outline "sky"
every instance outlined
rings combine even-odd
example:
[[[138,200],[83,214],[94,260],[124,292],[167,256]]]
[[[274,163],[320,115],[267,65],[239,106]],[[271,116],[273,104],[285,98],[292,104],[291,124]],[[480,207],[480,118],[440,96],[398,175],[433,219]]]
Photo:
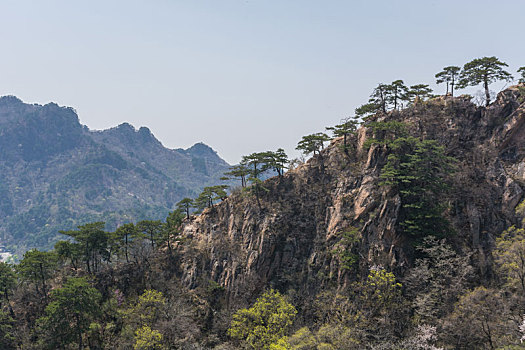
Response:
[[[197,142],[204,142],[216,150],[221,157],[233,165],[248,153],[284,148],[292,158],[298,155],[294,148],[303,135],[321,131],[353,113],[356,107],[366,102],[376,84],[402,79],[408,85],[427,83],[438,93],[444,93],[444,87],[435,85],[434,75],[446,66],[463,64],[477,57],[496,56],[509,65],[508,71],[516,76],[517,67],[525,66],[525,48],[523,44],[525,1],[521,0],[420,0],[414,1],[396,0],[185,0],[103,0],[45,0],[0,0],[0,95],[15,95],[25,102],[44,104],[51,102],[75,108],[82,123],[94,130],[107,129],[127,121],[136,127],[147,126],[167,148],[187,148]],[[498,92],[505,84],[494,84],[491,89]]]

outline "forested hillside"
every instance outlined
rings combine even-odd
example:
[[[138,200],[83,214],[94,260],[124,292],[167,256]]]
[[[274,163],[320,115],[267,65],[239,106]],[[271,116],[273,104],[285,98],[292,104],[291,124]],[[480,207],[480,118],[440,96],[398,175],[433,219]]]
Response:
[[[138,130],[126,123],[105,131],[91,131],[80,123],[74,110],[51,103],[43,106],[26,104],[12,96],[0,97],[0,243],[7,246],[13,253],[21,253],[30,248],[51,248],[60,237],[58,230],[74,228],[78,225],[94,221],[106,221],[106,229],[114,229],[122,223],[147,219],[164,219],[179,200],[186,196],[195,196],[206,186],[217,183],[229,165],[207,146],[199,143],[188,149],[166,149],[145,126]]]
[[[247,156],[232,172],[244,165],[252,176],[228,197],[211,195],[198,216],[183,211],[183,203],[163,221],[144,221],[126,224],[108,233],[101,222],[91,223],[62,233],[73,240],[60,241],[51,252],[28,251],[16,267],[0,263],[0,286],[4,291],[0,341],[3,348],[188,349],[522,349],[520,340],[524,333],[524,235],[525,87],[521,85],[504,90],[490,106],[475,106],[468,96],[445,96],[416,100],[408,106],[370,114],[358,129],[354,122],[328,128],[339,133],[326,148],[314,140],[326,138],[320,133],[303,139],[297,147],[315,155],[307,162],[263,182],[253,177],[276,153],[268,152]],[[217,186],[205,189],[202,193],[221,193]]]
[[[64,229],[51,251],[28,250],[17,265],[0,263],[0,348],[11,349],[188,349],[359,350],[524,349],[525,317],[525,74],[518,84],[505,89],[492,101],[489,94],[475,104],[471,95],[452,96],[458,70],[448,66],[435,77],[448,85],[446,95],[434,96],[426,84],[406,87],[401,79],[375,87],[368,102],[356,109],[356,116],[326,128],[333,136],[320,132],[304,136],[296,147],[311,159],[289,161],[283,149],[248,154],[236,165],[228,168],[222,180],[239,182],[232,188],[218,182],[178,201],[163,220],[122,221],[114,230],[101,221]],[[76,149],[76,140],[105,147],[111,167],[139,173],[129,165],[128,157],[143,157],[149,148],[161,152],[160,146],[145,129],[137,131],[127,125],[93,135],[82,127],[73,140],[64,140],[62,146]],[[510,79],[495,57],[472,60],[478,67],[489,64],[491,72],[480,76],[488,92],[489,79]],[[459,86],[478,83],[468,62],[460,73]],[[202,144],[186,151],[195,157],[215,154]],[[8,157],[25,159],[24,146],[7,151]],[[266,180],[264,174],[271,169],[277,175]],[[53,149],[41,153],[53,160]],[[143,150],[136,150],[139,137]],[[123,155],[125,149],[138,153]],[[21,103],[9,97],[8,103]]]

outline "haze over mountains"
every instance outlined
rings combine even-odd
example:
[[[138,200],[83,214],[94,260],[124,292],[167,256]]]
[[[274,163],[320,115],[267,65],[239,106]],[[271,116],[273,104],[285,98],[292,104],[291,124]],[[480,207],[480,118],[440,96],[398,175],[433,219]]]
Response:
[[[212,148],[200,142],[187,149],[166,149],[145,126],[137,130],[128,122],[104,131],[91,131],[87,126],[81,125],[74,109],[51,103],[45,105],[27,104],[13,96],[0,97],[0,242],[16,253],[31,248],[50,248],[61,235],[57,231],[74,228],[80,224],[96,221],[105,221],[108,229],[112,229],[121,223],[146,219],[164,219],[180,199],[197,195],[204,186],[219,184],[222,173],[230,167]]]

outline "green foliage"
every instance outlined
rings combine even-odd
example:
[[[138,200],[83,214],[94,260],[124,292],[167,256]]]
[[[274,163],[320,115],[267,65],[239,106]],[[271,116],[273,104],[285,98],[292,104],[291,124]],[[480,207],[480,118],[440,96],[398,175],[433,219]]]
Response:
[[[95,288],[91,287],[89,283],[83,278],[69,278],[61,288],[55,289],[51,292],[51,301],[45,309],[45,315],[38,320],[39,325],[45,336],[45,344],[46,348],[53,349],[59,348],[72,343],[76,343],[81,350],[83,347],[83,337],[88,330],[92,321],[99,315],[101,294]]]
[[[163,335],[160,331],[153,329],[154,325],[160,321],[165,320],[165,313],[167,305],[167,301],[162,292],[151,289],[144,291],[133,305],[123,311],[123,318],[126,322],[124,333],[128,331],[134,334],[133,340],[134,344],[134,349],[163,349],[162,343],[163,339]]]
[[[176,210],[171,212],[166,219],[166,222],[163,228],[162,235],[161,234],[162,243],[166,243],[168,250],[171,256],[172,250],[171,243],[172,237],[176,236],[180,234],[181,226],[184,218],[184,214],[180,210]]]
[[[162,335],[159,331],[151,329],[149,326],[145,325],[135,331],[135,342],[133,346],[133,350],[160,350],[165,348],[162,344]]]
[[[307,327],[303,327],[297,331],[290,337],[284,337],[278,340],[276,344],[272,344],[270,347],[271,350],[312,350],[317,349],[318,341]]]
[[[446,335],[456,341],[456,347],[462,349],[494,349],[497,345],[497,339],[502,337],[504,333],[502,314],[503,308],[503,300],[498,291],[479,286],[463,295],[455,306],[454,312],[452,313],[447,321],[448,327],[445,329]]]
[[[262,173],[263,173],[270,168],[268,161],[268,152],[258,152],[242,157],[241,163],[247,166],[249,170],[248,174],[250,178],[254,178],[259,179]]]
[[[351,306],[351,310],[346,317],[360,333],[378,337],[389,338],[396,332],[401,332],[407,319],[406,307],[404,299],[402,295],[402,285],[398,282],[394,274],[379,266],[372,266],[366,279],[354,283],[352,294],[354,296]]]
[[[461,73],[458,85],[459,88],[464,88],[468,86],[475,86],[481,84],[484,86],[486,98],[486,105],[488,106],[490,102],[489,84],[500,80],[511,81],[513,76],[502,68],[508,66],[505,62],[501,62],[497,57],[493,56],[491,57],[486,57],[475,59],[465,64]]]
[[[288,156],[286,154],[284,150],[285,149],[279,148],[278,150],[274,152],[272,151],[268,151],[266,157],[266,163],[270,169],[272,169],[278,173],[278,176],[282,176],[284,173],[284,169],[286,169],[286,166],[289,162]]]
[[[363,300],[368,305],[374,305],[374,308],[379,308],[388,307],[400,296],[402,284],[396,281],[395,275],[391,272],[389,272],[382,268],[378,267],[371,269],[366,281],[362,286],[362,294]]]
[[[297,145],[296,150],[302,151],[304,155],[308,155],[312,153],[315,155],[319,153],[324,147],[324,143],[330,140],[329,136],[324,133],[319,132],[319,133],[312,134],[304,136],[302,138]]]
[[[48,286],[47,281],[53,277],[53,274],[57,266],[57,257],[55,252],[43,252],[36,250],[30,250],[25,253],[23,258],[17,266],[16,269],[20,277],[25,280],[35,283],[35,287],[38,294],[43,298],[47,299]]]
[[[331,130],[334,137],[343,137],[343,152],[348,153],[350,146],[347,141],[347,138],[351,135],[355,134],[359,123],[358,119],[355,117],[351,118],[349,117],[342,120],[341,123],[332,127],[326,127],[327,132]]]
[[[372,115],[376,114],[379,112],[385,113],[391,108],[395,110],[402,106],[402,101],[408,100],[408,87],[404,84],[403,80],[396,80],[389,84],[380,83],[373,91],[367,104],[365,104],[357,108],[355,112],[358,117],[365,120]]]
[[[174,210],[176,211],[171,212],[166,219],[166,223],[165,228],[166,230],[171,232],[172,235],[178,233],[178,229],[179,229],[182,223],[184,217],[183,213],[179,210]]]
[[[9,296],[16,283],[16,276],[12,266],[3,262],[0,262],[0,298],[5,299],[5,304],[1,303],[9,309],[11,316],[4,312],[3,308],[0,307],[0,348],[5,349],[10,349],[15,348],[14,344],[15,338],[12,332],[14,323],[14,319],[10,316],[14,317],[14,313],[9,301]]]
[[[525,66],[521,66],[523,67],[520,67],[517,71],[520,75],[519,83],[525,83]]]
[[[58,257],[59,261],[66,263],[69,261],[76,270],[77,270],[79,262],[82,257],[82,252],[80,244],[67,241],[59,241],[54,245],[54,250]]]
[[[14,319],[2,310],[0,308],[0,349],[16,349],[16,337],[13,331],[13,327],[15,324]]]
[[[380,122],[370,122],[368,126],[372,131],[373,137],[368,138],[365,142],[363,146],[365,149],[370,147],[372,145],[377,145],[390,147],[394,147],[394,141],[407,135],[407,126],[405,123],[396,121],[382,121]]]
[[[150,289],[144,291],[144,293],[140,295],[136,304],[131,308],[127,312],[127,314],[141,324],[151,325],[154,321],[158,319],[160,314],[162,313],[164,309],[166,304],[166,300],[162,293],[155,290]]]
[[[387,112],[387,106],[389,99],[390,89],[388,85],[380,83],[373,91],[368,102],[368,107],[363,108],[370,110],[374,105],[378,111],[385,113]],[[360,115],[359,114],[356,110],[356,114]]]
[[[108,249],[109,237],[109,233],[104,230],[105,222],[96,222],[94,223],[89,223],[84,225],[78,226],[78,230],[60,231],[63,234],[72,237],[79,244],[79,248],[83,255],[83,258],[86,264],[87,269],[89,273],[98,271],[99,266],[102,259],[109,260],[110,256],[110,253]]]
[[[117,254],[124,248],[124,255],[126,259],[126,262],[129,262],[129,256],[130,244],[133,239],[138,238],[139,231],[138,231],[136,226],[132,223],[127,223],[118,227],[116,231],[112,235],[112,242],[115,243]]]
[[[357,244],[360,240],[360,234],[359,229],[352,227],[347,231],[344,231],[340,240],[334,252],[339,258],[341,266],[344,269],[351,270],[355,269],[359,260],[359,256],[356,252]]]
[[[443,70],[435,75],[436,81],[437,84],[446,83],[446,93],[448,96],[449,88],[449,84],[451,88],[451,96],[453,96],[454,92],[454,86],[456,85],[456,81],[458,78],[459,73],[461,69],[460,67],[454,66],[448,66],[443,68]]]
[[[368,119],[372,116],[377,114],[378,112],[382,111],[382,106],[373,102],[369,102],[360,106],[355,109],[355,113],[356,117],[366,121]]]
[[[257,300],[253,306],[248,309],[240,309],[234,315],[228,333],[232,338],[244,340],[254,349],[267,349],[271,344],[276,342],[285,335],[291,326],[297,311],[278,291],[270,290],[261,295]]]
[[[226,188],[229,186],[226,185],[218,185],[214,186],[205,187],[201,193],[194,201],[194,205],[197,209],[202,210],[209,207],[213,206],[215,201],[219,200],[223,200],[227,198]]]
[[[503,70],[503,67],[509,66],[505,63],[501,62],[496,56],[489,57],[477,58],[465,64],[461,73],[460,80],[458,85],[462,88],[469,86],[474,86],[483,83],[488,83],[489,84],[499,80],[504,80],[508,81],[512,78],[511,74]]]
[[[190,210],[194,205],[194,200],[190,198],[186,197],[177,203],[177,209],[186,213],[186,216],[189,220],[190,214]]]
[[[0,262],[0,291],[1,297],[5,298],[8,302],[8,295],[11,289],[15,286],[16,282],[16,275],[14,270],[12,266],[4,262]]]
[[[236,165],[230,167],[230,171],[224,173],[226,176],[225,180],[229,180],[230,176],[241,180],[241,188],[245,188],[247,184],[247,178],[250,174],[250,170],[247,166],[248,163],[241,162],[240,164]]]
[[[255,194],[259,207],[261,206],[260,201],[260,196],[263,191],[268,191],[268,189],[264,187],[261,177],[264,172],[270,169],[276,170],[280,178],[283,174],[287,164],[289,163],[288,158],[283,149],[278,149],[276,152],[270,151],[254,153],[243,157],[241,163],[244,166],[248,169],[247,175],[241,175],[244,176],[248,176],[248,178],[244,178],[243,183],[249,182],[253,185],[245,190],[246,192]]]
[[[449,225],[442,215],[444,208],[440,203],[440,195],[444,194],[449,188],[448,177],[453,172],[455,159],[446,155],[444,148],[434,140],[419,140],[412,137],[406,137],[393,140],[391,144],[392,152],[388,157],[387,163],[381,173],[382,185],[390,187],[400,194],[402,205],[399,222],[404,232],[413,237],[423,237],[429,235],[441,237],[449,233],[450,229]]]
[[[410,88],[406,94],[406,99],[412,102],[412,103],[416,103],[418,101],[423,101],[428,98],[432,96],[432,89],[426,84],[417,84],[410,86]]]
[[[496,247],[493,252],[494,258],[499,271],[506,280],[506,286],[511,289],[518,289],[525,298],[525,229],[512,226],[504,231],[496,240]]]
[[[159,220],[142,220],[135,225],[138,231],[142,232],[142,234],[149,238],[152,247],[153,249],[155,243],[159,244],[162,240],[163,223]]]
[[[387,89],[386,102],[391,105],[394,110],[397,110],[401,106],[401,102],[407,99],[408,87],[404,84],[403,80],[395,80],[389,85],[387,85]]]

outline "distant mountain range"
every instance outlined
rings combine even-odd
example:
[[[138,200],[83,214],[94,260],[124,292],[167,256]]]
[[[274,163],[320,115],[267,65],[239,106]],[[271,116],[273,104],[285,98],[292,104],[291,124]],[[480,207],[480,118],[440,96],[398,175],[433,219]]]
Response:
[[[61,235],[57,231],[70,229],[87,222],[105,221],[108,229],[113,229],[122,223],[146,219],[164,219],[180,199],[197,195],[203,187],[220,183],[220,178],[229,166],[213,149],[201,142],[185,150],[165,148],[145,126],[137,130],[128,122],[104,131],[90,131],[87,126],[81,125],[74,109],[51,103],[45,105],[27,104],[13,96],[0,97],[0,243],[19,253],[31,248],[50,248]]]

